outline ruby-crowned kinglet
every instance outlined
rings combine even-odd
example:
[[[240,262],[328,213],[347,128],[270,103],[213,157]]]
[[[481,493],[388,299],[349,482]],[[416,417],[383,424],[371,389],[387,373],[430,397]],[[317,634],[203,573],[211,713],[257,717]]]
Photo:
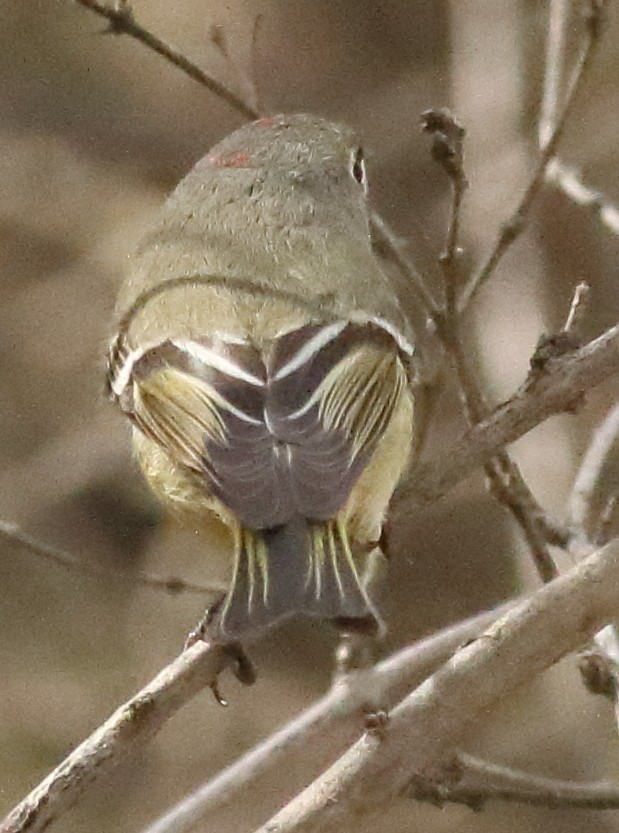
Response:
[[[230,589],[210,622],[210,639],[241,639],[296,611],[307,613],[374,633],[382,623],[360,577],[364,560],[378,544],[388,502],[406,466],[411,445],[413,404],[409,383],[411,335],[394,290],[371,247],[365,169],[359,143],[351,129],[307,115],[266,118],[240,128],[214,147],[180,183],[165,205],[155,230],[142,242],[119,297],[120,323],[110,351],[108,384],[111,394],[133,423],[134,450],[149,483],[165,504],[182,510],[198,526],[215,513],[230,529],[233,571]]]

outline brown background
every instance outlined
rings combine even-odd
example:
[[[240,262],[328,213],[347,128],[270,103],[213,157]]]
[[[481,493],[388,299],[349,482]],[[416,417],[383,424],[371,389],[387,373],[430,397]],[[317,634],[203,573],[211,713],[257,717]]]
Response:
[[[4,0],[0,42],[0,516],[91,561],[205,580],[223,577],[226,565],[162,522],[130,460],[127,428],[102,398],[102,359],[122,264],[173,184],[209,146],[241,122],[229,108],[133,41],[99,34],[103,23],[67,0]],[[419,112],[430,106],[451,105],[469,128],[468,171],[471,184],[465,219],[467,262],[478,261],[520,193],[531,163],[542,74],[546,3],[504,0],[425,2],[418,0],[233,0],[135,0],[137,18],[233,85],[236,71],[209,43],[209,26],[221,23],[240,74],[250,72],[252,24],[257,12],[263,13],[255,58],[256,79],[266,108],[276,111],[308,110],[356,124],[366,138],[374,202],[402,235],[420,224],[433,251],[440,251],[447,188],[418,129]],[[0,549],[0,811],[7,810],[70,750],[177,652],[201,612],[202,602],[194,597],[168,598],[126,583],[67,573],[2,541]],[[318,623],[297,622],[268,637],[252,653],[261,675],[249,691],[227,676],[221,684],[232,705],[223,712],[206,692],[172,720],[155,742],[92,791],[55,829],[67,831],[138,831],[174,801],[312,701],[329,685],[335,636]],[[548,194],[537,204],[532,228],[507,258],[473,314],[468,338],[494,400],[506,395],[522,380],[539,333],[560,327],[575,283],[585,277],[595,286],[586,329],[591,336],[618,319],[617,240],[558,194]],[[519,535],[477,479],[470,480],[437,506],[397,521],[393,562],[385,603],[390,629],[386,651],[534,584]],[[583,692],[572,660],[504,704],[469,746],[498,761],[572,779],[619,777],[610,707]],[[615,9],[593,76],[565,140],[566,155],[610,195],[619,195],[617,82],[619,25]],[[516,445],[516,455],[542,502],[559,515],[589,431],[617,393],[611,384],[591,396],[581,416],[556,418]],[[619,815],[492,806],[479,816],[464,808],[437,809],[403,802],[380,819],[382,830],[542,831],[551,823],[566,831],[619,830]],[[223,833],[253,829],[338,751],[312,747],[250,794],[245,793],[202,828]],[[426,453],[461,429],[454,392],[444,390]],[[374,822],[355,821],[350,830],[373,830]]]

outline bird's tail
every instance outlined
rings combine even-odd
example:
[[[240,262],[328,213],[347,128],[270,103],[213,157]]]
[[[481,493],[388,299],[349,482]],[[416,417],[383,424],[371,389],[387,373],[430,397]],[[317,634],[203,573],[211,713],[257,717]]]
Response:
[[[367,594],[357,570],[343,522],[340,518],[326,522],[311,522],[299,517],[277,528],[259,531],[240,528],[236,532],[234,570],[230,589],[223,603],[213,618],[210,629],[212,636],[230,639],[244,639],[295,613],[304,613],[332,620],[343,628],[375,634],[382,628],[382,621]]]

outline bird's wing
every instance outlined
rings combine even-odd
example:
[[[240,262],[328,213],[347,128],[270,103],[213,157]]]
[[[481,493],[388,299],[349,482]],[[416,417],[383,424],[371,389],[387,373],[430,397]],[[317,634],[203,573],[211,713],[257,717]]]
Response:
[[[305,517],[321,520],[333,518],[345,503],[354,485],[387,427],[406,384],[406,374],[396,342],[387,332],[370,323],[336,322],[328,325],[309,325],[279,338],[268,366],[268,390],[266,412],[272,433],[289,447],[289,476],[296,506]]]
[[[333,519],[344,505],[388,424],[407,380],[396,342],[388,333],[374,325],[339,321],[299,328],[276,339],[266,351],[260,352],[250,344],[228,341],[218,337],[180,341],[166,341],[145,350],[124,353],[120,366],[112,372],[110,386],[118,401],[142,432],[160,445],[176,463],[190,471],[206,489],[234,513],[242,525],[255,529],[271,528],[289,521],[295,514],[318,522]]]

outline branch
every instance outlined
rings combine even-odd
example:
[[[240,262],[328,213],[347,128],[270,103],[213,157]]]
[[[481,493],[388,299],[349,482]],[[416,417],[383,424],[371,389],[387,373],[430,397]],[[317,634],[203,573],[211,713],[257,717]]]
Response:
[[[565,58],[565,51],[566,33],[570,15],[571,0],[550,0],[543,90],[538,127],[538,142],[540,150],[546,147],[555,132],[561,92],[563,69]]]
[[[414,296],[427,318],[432,319],[436,311],[436,303],[430,291],[421,277],[421,271],[417,268],[407,253],[405,244],[400,240],[381,215],[374,210],[371,214],[372,227],[385,244],[390,255],[406,281],[406,286]]]
[[[39,833],[75,803],[89,786],[132,754],[136,748],[150,740],[170,717],[205,687],[214,685],[219,674],[237,658],[223,647],[198,642],[178,657],[141,691],[122,706],[33,790],[0,824],[0,833]],[[254,750],[216,777],[203,800],[207,803],[217,803],[233,789],[252,779],[281,755],[313,731],[325,732],[336,723],[353,715],[365,693],[350,685],[339,685],[324,698]],[[460,644],[475,636],[515,603],[508,603],[495,610],[482,613],[454,625],[402,650],[379,665],[376,674],[389,699],[399,697],[426,676]],[[252,679],[242,666],[235,672],[244,683]]]
[[[548,168],[546,174],[546,181],[560,190],[578,206],[589,209],[602,224],[613,234],[619,236],[619,208],[615,205],[602,193],[583,183],[576,170],[567,166],[560,159],[553,159]]]
[[[226,586],[218,583],[207,584],[196,584],[174,576],[166,577],[153,575],[142,571],[128,572],[118,570],[80,559],[72,554],[61,549],[37,540],[22,530],[15,524],[0,520],[0,537],[27,550],[37,556],[75,573],[87,574],[117,579],[173,594],[186,593],[203,595],[208,594],[219,594],[226,590]]]
[[[307,833],[337,831],[345,828],[351,817],[367,816],[380,810],[385,802],[401,794],[413,775],[432,780],[439,777],[444,763],[497,703],[579,646],[615,616],[619,599],[619,541],[615,541],[582,562],[567,574],[546,585],[493,625],[486,634],[462,649],[440,670],[415,690],[392,712],[389,726],[380,737],[367,735],[357,742],[320,777],[262,827],[259,833]]]
[[[513,242],[517,239],[523,230],[533,204],[544,183],[548,165],[555,155],[559,144],[591,65],[602,32],[605,2],[601,0],[589,0],[589,13],[585,23],[584,42],[571,79],[562,109],[556,120],[553,130],[547,142],[541,149],[533,175],[518,206],[512,216],[503,226],[487,259],[478,272],[471,279],[462,293],[459,304],[460,312],[466,310],[479,289],[494,273],[500,261]]]
[[[544,75],[544,86],[538,132],[540,149],[546,145],[555,129],[563,68],[565,61],[566,32],[570,17],[569,13],[570,5],[569,0],[551,0],[546,55],[546,67]],[[615,235],[619,235],[619,209],[614,205],[600,192],[583,183],[577,171],[567,166],[558,158],[553,158],[548,165],[545,176],[546,182],[555,186],[577,205],[591,210],[603,224]]]
[[[531,372],[528,379],[510,399],[495,409],[489,417],[467,431],[440,456],[415,467],[395,498],[398,507],[405,505],[410,509],[410,503],[422,504],[438,500],[457,483],[465,478],[495,455],[498,450],[518,439],[550,416],[567,411],[573,411],[582,401],[584,394],[619,370],[619,325],[616,325],[578,350],[548,360],[541,369]]]
[[[39,833],[71,807],[89,784],[126,758],[155,735],[171,715],[205,687],[216,685],[218,675],[234,661],[231,651],[223,646],[199,642],[186,650],[136,695],[115,711],[110,718],[79,746],[23,800],[0,824],[0,833]],[[251,682],[247,675],[242,681]]]
[[[358,710],[368,694],[349,679],[335,684],[330,692],[273,734],[184,798],[146,829],[143,833],[185,833],[216,808],[230,801],[238,791],[281,764],[288,753],[301,746],[320,748],[321,739],[350,724],[353,719],[359,724]],[[373,676],[383,702],[395,702],[423,680],[443,662],[462,644],[478,635],[516,602],[510,602],[494,610],[476,615],[436,633],[401,650],[375,667]]]
[[[241,97],[191,61],[182,53],[153,34],[135,20],[131,7],[126,0],[118,0],[114,3],[107,3],[100,0],[74,0],[80,5],[87,8],[108,21],[110,25],[109,33],[128,35],[163,57],[195,81],[219,97],[245,118],[254,119],[260,115],[257,111]]]
[[[586,531],[592,520],[592,505],[595,490],[599,483],[603,468],[613,447],[619,436],[619,404],[612,408],[596,431],[583,458],[571,492],[568,504],[568,511],[569,521],[575,536],[588,538]]]
[[[619,785],[610,783],[582,783],[549,778],[494,764],[472,756],[460,753],[442,781],[430,782],[415,778],[409,788],[410,796],[418,800],[424,800],[440,806],[447,802],[463,804],[476,811],[483,809],[487,800],[501,800],[556,809],[575,808],[601,810],[619,809]]]

